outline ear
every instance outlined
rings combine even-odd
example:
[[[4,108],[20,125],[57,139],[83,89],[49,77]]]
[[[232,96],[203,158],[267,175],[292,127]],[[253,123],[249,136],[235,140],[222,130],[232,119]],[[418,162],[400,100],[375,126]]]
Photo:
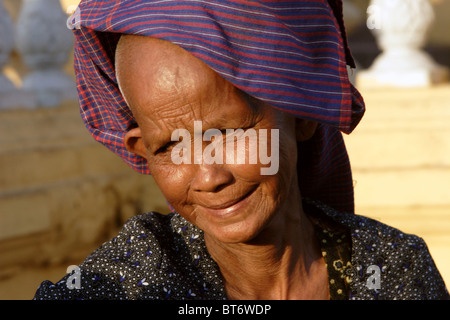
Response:
[[[297,141],[301,142],[309,140],[314,134],[317,128],[318,123],[314,121],[304,119],[300,118],[296,118],[296,124],[295,122],[296,128],[296,135]]]
[[[138,127],[132,129],[127,132],[124,138],[124,143],[126,147],[126,149],[130,152],[140,156],[146,158],[147,153],[147,149],[146,148],[143,141],[141,129]]]

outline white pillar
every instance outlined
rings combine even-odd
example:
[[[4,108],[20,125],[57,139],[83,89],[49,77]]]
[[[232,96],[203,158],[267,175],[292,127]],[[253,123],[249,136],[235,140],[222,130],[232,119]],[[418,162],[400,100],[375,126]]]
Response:
[[[428,31],[434,20],[434,9],[428,0],[372,0],[367,11],[368,15],[367,26],[373,31],[382,52],[375,60],[370,68],[361,72],[357,75],[357,85],[363,87],[391,86],[396,87],[422,87],[448,81],[448,69],[435,63],[432,57],[421,49],[425,46]]]
[[[23,61],[31,70],[29,74],[24,77],[23,82],[23,90],[32,92],[36,94],[38,105],[44,107],[53,107],[57,106],[64,100],[76,98],[76,88],[73,79],[62,70],[70,55],[73,43],[73,36],[66,26],[67,16],[63,11],[59,0],[23,0],[22,7],[18,18],[16,39],[17,43],[17,49],[22,56]]]
[[[14,43],[13,32],[14,32],[13,23],[8,12],[5,10],[4,6],[3,1],[0,0],[0,68],[0,109],[8,108],[13,106],[15,102],[12,96],[17,90],[12,82],[4,75],[3,70],[9,59],[13,48]]]

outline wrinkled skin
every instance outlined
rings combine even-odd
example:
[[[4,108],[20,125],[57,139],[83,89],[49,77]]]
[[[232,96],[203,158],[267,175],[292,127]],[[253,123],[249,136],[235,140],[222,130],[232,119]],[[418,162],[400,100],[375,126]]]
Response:
[[[206,244],[211,255],[221,268],[229,298],[326,298],[328,294],[326,271],[314,234],[312,225],[302,209],[296,169],[297,140],[307,140],[315,131],[314,123],[295,118],[264,103],[239,90],[189,53],[166,41],[136,36],[123,36],[119,44],[116,59],[116,70],[121,91],[136,119],[138,127],[128,131],[124,143],[130,151],[148,159],[150,172],[167,200],[180,215],[204,231]],[[279,171],[273,175],[261,175],[262,163],[250,164],[225,163],[221,164],[174,164],[170,155],[175,143],[170,141],[172,132],[181,128],[193,133],[194,120],[202,121],[204,131],[213,128],[221,130],[230,129],[279,129]],[[210,142],[202,142],[204,148]]]

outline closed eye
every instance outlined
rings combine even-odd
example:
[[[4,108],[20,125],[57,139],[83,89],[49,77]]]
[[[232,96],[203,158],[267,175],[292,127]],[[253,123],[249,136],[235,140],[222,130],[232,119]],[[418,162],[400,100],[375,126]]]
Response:
[[[170,141],[159,148],[153,153],[156,155],[168,152],[171,147],[173,147],[174,144],[178,142],[179,141]]]

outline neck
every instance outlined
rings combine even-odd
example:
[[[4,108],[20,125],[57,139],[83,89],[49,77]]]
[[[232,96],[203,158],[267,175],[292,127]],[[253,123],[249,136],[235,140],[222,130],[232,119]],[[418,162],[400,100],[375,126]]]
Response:
[[[317,297],[328,298],[328,282],[325,265],[315,235],[313,226],[303,211],[299,200],[295,206],[285,206],[290,209],[285,212],[280,212],[269,225],[257,237],[246,243],[225,244],[205,235],[206,245],[213,258],[218,264],[223,276],[228,297],[232,299],[309,299]]]

